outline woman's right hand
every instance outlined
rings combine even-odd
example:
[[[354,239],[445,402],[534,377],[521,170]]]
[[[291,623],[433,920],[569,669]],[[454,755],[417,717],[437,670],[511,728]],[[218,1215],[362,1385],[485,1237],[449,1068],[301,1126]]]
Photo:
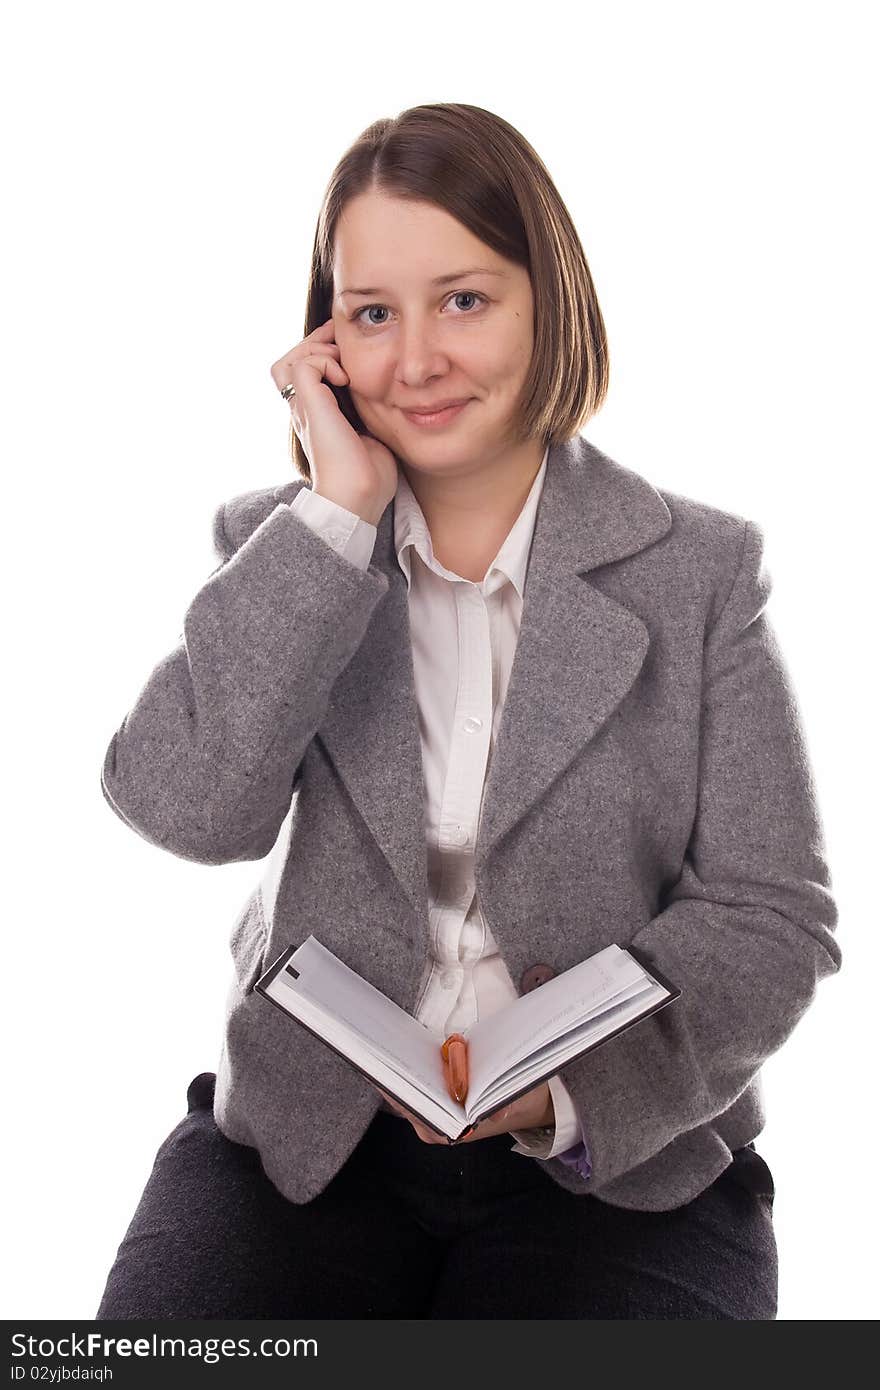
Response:
[[[317,328],[271,367],[271,374],[279,390],[292,382],[297,392],[289,401],[294,428],[310,464],[312,490],[376,525],[395,493],[398,481],[397,461],[391,450],[371,436],[357,434],[341,411],[333,391],[323,380],[324,376],[337,385],[347,385],[350,379],[339,361],[340,350],[334,339],[334,327],[332,317]]]

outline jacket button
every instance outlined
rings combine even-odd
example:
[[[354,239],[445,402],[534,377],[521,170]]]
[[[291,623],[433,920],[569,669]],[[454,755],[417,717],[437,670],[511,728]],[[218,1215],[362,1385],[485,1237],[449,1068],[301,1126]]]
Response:
[[[553,978],[556,972],[550,965],[541,963],[531,966],[524,971],[521,980],[521,993],[525,994]]]

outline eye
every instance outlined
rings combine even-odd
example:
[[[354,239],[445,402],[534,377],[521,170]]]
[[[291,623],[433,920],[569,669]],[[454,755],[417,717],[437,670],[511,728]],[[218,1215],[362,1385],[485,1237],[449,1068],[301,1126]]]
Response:
[[[487,298],[479,293],[471,291],[455,291],[448,298],[452,300],[461,298],[478,301],[482,304],[488,304]],[[361,323],[362,315],[376,309],[387,311],[387,306],[380,304],[370,304],[362,308],[354,314],[353,321]],[[368,328],[372,327],[376,328],[384,326],[384,322],[380,323],[371,322],[364,322],[362,326]],[[468,311],[462,316],[473,316],[473,311]]]

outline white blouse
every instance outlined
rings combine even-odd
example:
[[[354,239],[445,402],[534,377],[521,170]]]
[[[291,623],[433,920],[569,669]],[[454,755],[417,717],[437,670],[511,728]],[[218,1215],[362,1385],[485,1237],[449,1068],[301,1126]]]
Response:
[[[398,562],[407,580],[415,682],[427,803],[426,810],[430,922],[429,951],[414,1016],[441,1035],[455,1031],[502,1008],[519,994],[481,911],[476,890],[473,857],[488,766],[499,727],[518,636],[529,550],[547,465],[547,450],[522,510],[481,582],[476,583],[447,570],[434,556],[430,534],[423,513],[401,468],[394,503],[394,537]],[[345,559],[366,571],[372,557],[378,527],[305,487],[295,497],[290,508]],[[555,1135],[536,1130],[510,1131],[518,1141],[511,1151],[545,1159],[557,1156],[582,1140],[577,1114],[566,1086],[558,1076],[548,1080],[555,1113]]]

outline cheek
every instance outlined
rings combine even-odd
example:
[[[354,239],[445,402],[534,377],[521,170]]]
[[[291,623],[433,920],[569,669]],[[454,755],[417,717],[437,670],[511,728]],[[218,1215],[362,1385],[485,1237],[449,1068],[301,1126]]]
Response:
[[[484,344],[484,351],[473,363],[473,376],[475,380],[481,380],[487,385],[495,385],[500,389],[511,388],[527,369],[531,356],[530,347],[519,338],[512,340],[509,336],[492,345]]]
[[[344,318],[334,321],[334,340],[340,350],[340,355],[343,362],[348,359],[355,363],[359,356],[359,349],[362,345],[362,340],[358,338],[353,324]]]
[[[369,350],[369,346],[349,335],[341,334],[336,340],[340,350],[340,363],[352,379],[351,383],[355,390],[369,391],[381,376],[382,370],[379,354]]]
[[[530,363],[530,353],[517,345],[497,366],[498,374],[496,378],[496,382],[499,393],[506,399],[515,397],[519,393],[528,371]]]

